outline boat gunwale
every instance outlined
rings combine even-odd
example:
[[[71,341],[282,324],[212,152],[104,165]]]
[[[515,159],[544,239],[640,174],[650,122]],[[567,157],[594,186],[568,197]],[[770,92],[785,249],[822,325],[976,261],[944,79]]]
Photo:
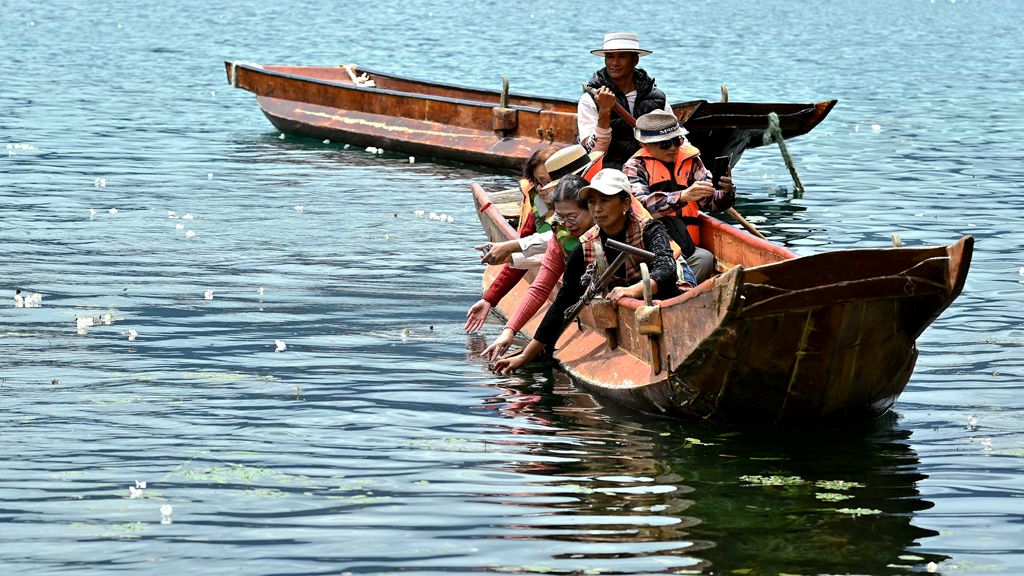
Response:
[[[252,72],[296,81],[376,94],[383,94],[396,97],[426,100],[483,108],[500,108],[500,103],[489,103],[481,101],[469,100],[411,92],[405,92],[374,87],[368,87],[282,72],[263,67],[257,68],[250,64],[234,63],[226,60],[225,64]],[[560,112],[540,108],[515,104],[510,104],[508,108],[520,111],[539,114],[545,112],[556,113]],[[299,101],[266,95],[247,89],[260,97],[266,97],[289,101]],[[517,94],[509,96],[523,96]],[[468,89],[463,87],[457,87],[461,89]],[[545,99],[538,97],[534,99]]]

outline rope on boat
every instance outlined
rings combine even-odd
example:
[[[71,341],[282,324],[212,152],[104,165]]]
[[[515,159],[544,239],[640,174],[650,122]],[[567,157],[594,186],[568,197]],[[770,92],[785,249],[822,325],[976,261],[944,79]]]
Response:
[[[769,145],[774,142],[778,144],[782,156],[794,182],[794,196],[797,198],[802,198],[804,192],[804,188],[797,173],[794,163],[783,138],[779,120],[778,114],[774,112],[770,112],[768,116],[769,124],[763,135],[763,145]]]

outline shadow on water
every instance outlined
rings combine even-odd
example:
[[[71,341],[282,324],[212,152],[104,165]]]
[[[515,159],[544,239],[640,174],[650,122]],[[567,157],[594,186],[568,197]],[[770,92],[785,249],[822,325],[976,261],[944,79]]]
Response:
[[[574,491],[560,499],[536,503],[529,522],[518,521],[506,538],[555,540],[563,543],[552,554],[551,571],[576,570],[580,566],[623,573],[660,572],[691,574],[804,574],[926,572],[928,562],[939,563],[949,557],[918,551],[920,542],[939,533],[915,526],[915,513],[934,506],[919,495],[918,483],[927,477],[919,471],[919,458],[909,443],[910,431],[900,428],[895,415],[855,428],[826,433],[714,427],[655,419],[600,401],[578,388],[565,373],[544,371],[513,378],[514,385],[501,388],[483,405],[512,419],[530,457],[516,468],[522,474],[541,475]],[[504,503],[515,505],[513,494]]]

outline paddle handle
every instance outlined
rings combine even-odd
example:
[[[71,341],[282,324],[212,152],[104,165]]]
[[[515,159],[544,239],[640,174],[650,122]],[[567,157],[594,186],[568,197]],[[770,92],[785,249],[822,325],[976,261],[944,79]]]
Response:
[[[729,207],[726,212],[743,226],[750,233],[762,239],[767,240],[767,238],[755,227],[750,223],[732,207]]]
[[[625,121],[632,127],[635,127],[636,121],[632,114],[616,101],[614,104],[613,110]],[[596,91],[590,88],[585,83],[583,86],[583,90],[593,98],[596,105],[597,99],[597,95]]]

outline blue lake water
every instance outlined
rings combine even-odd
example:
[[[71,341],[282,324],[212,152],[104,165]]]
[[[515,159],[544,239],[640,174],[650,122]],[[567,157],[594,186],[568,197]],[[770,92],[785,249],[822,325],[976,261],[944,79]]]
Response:
[[[0,10],[0,574],[352,574],[561,573],[584,574],[1024,574],[1024,381],[1024,154],[1020,149],[1024,22],[1016,0],[653,2],[640,7],[549,3],[313,2],[151,3],[6,0]],[[507,74],[515,91],[572,97],[601,61],[590,54],[605,31],[634,29],[655,53],[642,63],[674,101],[717,97],[724,81],[733,101],[808,101],[838,98],[840,103],[818,129],[788,143],[808,192],[797,200],[776,147],[749,151],[734,171],[743,211],[776,241],[803,255],[834,248],[886,246],[895,232],[909,245],[947,244],[967,233],[978,239],[964,295],[921,336],[918,368],[891,415],[863,428],[813,435],[659,421],[601,403],[552,369],[498,378],[475,355],[501,325],[472,337],[461,333],[465,310],[479,295],[481,269],[470,246],[482,238],[468,189],[473,181],[495,189],[513,184],[507,174],[278,136],[248,93],[227,86],[222,61],[323,65],[344,63],[459,84],[498,87]],[[17,287],[44,295],[41,308],[14,308]],[[451,224],[415,217],[415,210],[450,214]],[[112,319],[77,331],[76,316]]]

